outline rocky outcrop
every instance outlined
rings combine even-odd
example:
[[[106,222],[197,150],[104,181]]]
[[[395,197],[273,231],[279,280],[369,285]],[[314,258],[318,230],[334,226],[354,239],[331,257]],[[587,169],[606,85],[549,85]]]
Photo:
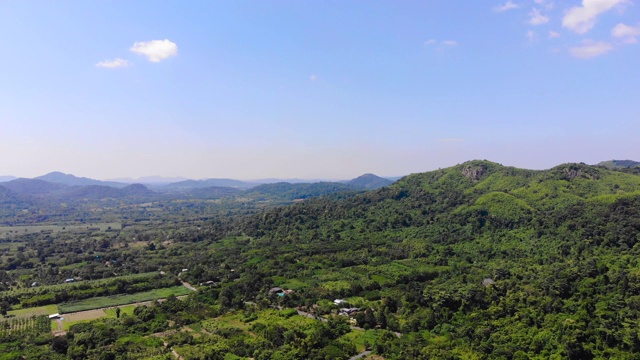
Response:
[[[479,166],[468,166],[464,168],[463,167],[462,173],[464,176],[470,179],[475,182],[479,180],[486,171],[486,168]]]

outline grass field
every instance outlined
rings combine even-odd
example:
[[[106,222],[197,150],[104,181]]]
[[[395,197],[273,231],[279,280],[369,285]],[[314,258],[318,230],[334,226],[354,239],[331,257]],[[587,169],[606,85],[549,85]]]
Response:
[[[153,290],[134,294],[118,295],[103,297],[99,297],[78,301],[59,304],[58,308],[61,314],[83,311],[129,304],[140,302],[157,300],[158,299],[165,298],[171,295],[179,296],[191,293],[192,291],[183,286],[175,286],[173,287]]]
[[[0,238],[6,238],[18,235],[23,235],[28,234],[39,233],[42,231],[56,233],[60,232],[79,231],[86,231],[90,229],[101,229],[98,231],[104,231],[110,228],[113,230],[118,230],[122,227],[120,223],[96,223],[94,224],[61,225],[43,225],[21,226],[0,226]]]
[[[53,314],[58,313],[58,305],[47,305],[45,306],[28,308],[8,311],[7,314],[14,316],[18,318],[26,318],[31,317],[35,315],[49,315]]]

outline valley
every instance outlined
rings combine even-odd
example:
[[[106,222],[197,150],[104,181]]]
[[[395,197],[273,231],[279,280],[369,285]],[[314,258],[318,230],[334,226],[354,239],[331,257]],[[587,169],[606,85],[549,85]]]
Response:
[[[524,170],[486,161],[471,161],[444,169],[409,175],[377,189],[353,188],[341,183],[267,184],[244,190],[227,191],[216,200],[155,193],[124,198],[86,198],[61,205],[54,200],[59,193],[47,195],[7,192],[0,231],[0,308],[5,317],[0,320],[0,359],[349,359],[361,355],[380,359],[435,358],[465,359],[636,358],[640,352],[640,262],[640,176],[631,169],[566,163],[548,170]],[[47,318],[53,314],[73,314],[68,321]]]

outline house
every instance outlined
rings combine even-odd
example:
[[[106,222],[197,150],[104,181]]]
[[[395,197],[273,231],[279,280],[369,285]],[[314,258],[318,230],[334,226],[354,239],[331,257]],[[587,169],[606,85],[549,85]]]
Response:
[[[345,316],[349,316],[353,314],[358,312],[361,309],[357,308],[341,308],[339,312],[339,315]]]
[[[273,287],[275,288],[271,288],[269,291],[270,294],[277,293],[282,293],[284,290],[282,288],[278,287]]]
[[[343,299],[335,299],[334,302],[335,305],[341,305],[346,303],[347,302]]]
[[[49,315],[49,319],[53,320],[54,319],[60,319],[61,317],[59,313],[54,313],[56,314]]]
[[[69,278],[65,280],[65,283],[70,283],[75,282],[75,279],[73,278]]]
[[[294,293],[294,290],[293,290],[287,289],[289,290],[284,290],[283,293],[286,294],[290,294]]]
[[[33,282],[31,285],[31,287],[35,287],[39,286],[39,283],[37,282]]]

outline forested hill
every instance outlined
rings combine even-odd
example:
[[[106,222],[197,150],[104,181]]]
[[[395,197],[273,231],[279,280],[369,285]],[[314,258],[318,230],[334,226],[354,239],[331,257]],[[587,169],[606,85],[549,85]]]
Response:
[[[392,335],[377,342],[375,349],[387,359],[430,358],[464,358],[545,359],[550,357],[579,359],[604,358],[632,359],[640,352],[640,262],[640,176],[579,164],[564,164],[543,172],[506,167],[487,161],[473,161],[442,170],[408,176],[388,187],[341,199],[318,198],[246,218],[232,225],[232,233],[249,235],[250,240],[226,243],[194,270],[192,281],[225,276],[223,268],[232,268],[266,288],[273,285],[297,288],[302,303],[334,298],[349,298],[375,309],[376,317],[372,324],[409,334],[399,339]],[[251,286],[241,280],[236,285],[241,293]]]

